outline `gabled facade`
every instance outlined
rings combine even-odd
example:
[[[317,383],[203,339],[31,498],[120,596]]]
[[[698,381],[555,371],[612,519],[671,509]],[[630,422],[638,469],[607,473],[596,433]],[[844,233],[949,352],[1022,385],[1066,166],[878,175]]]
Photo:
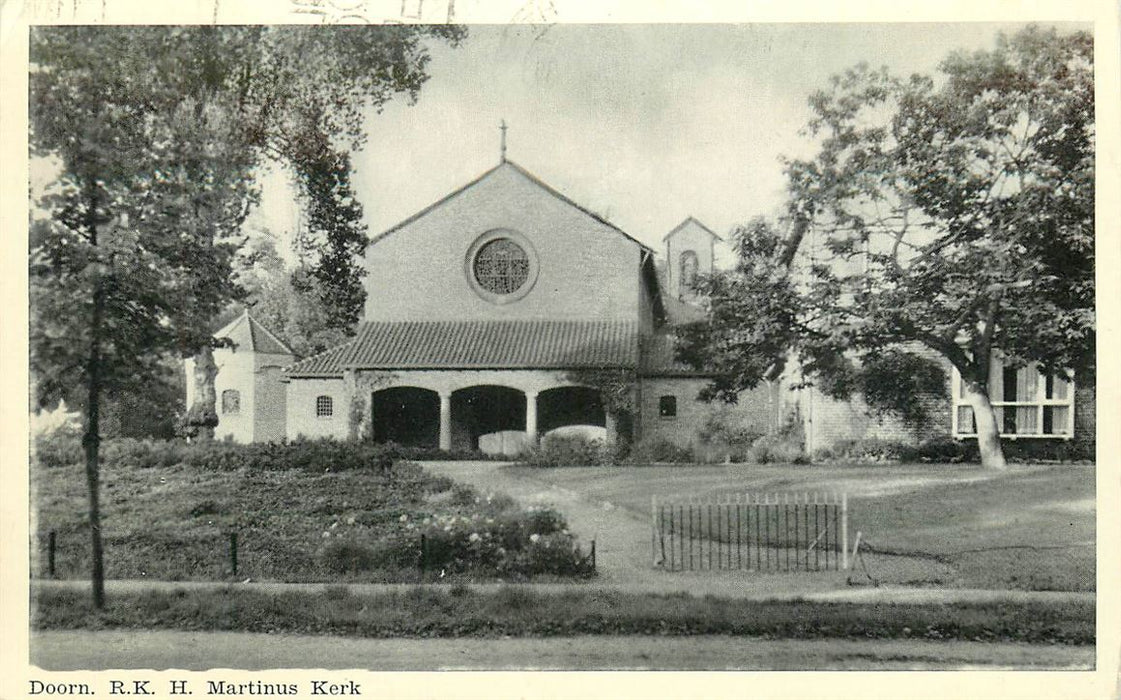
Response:
[[[511,453],[521,451],[550,431],[575,425],[601,430],[607,440],[659,436],[687,444],[712,409],[694,400],[706,378],[673,363],[671,323],[702,312],[666,291],[665,272],[655,264],[655,252],[609,222],[561,194],[518,165],[505,160],[495,168],[373,239],[367,253],[367,299],[364,322],[352,342],[288,367],[287,435],[333,436]],[[674,253],[694,256],[693,275],[711,271],[713,234],[691,217],[666,238]],[[602,403],[596,378],[615,372],[634,377],[636,411],[629,425]]]

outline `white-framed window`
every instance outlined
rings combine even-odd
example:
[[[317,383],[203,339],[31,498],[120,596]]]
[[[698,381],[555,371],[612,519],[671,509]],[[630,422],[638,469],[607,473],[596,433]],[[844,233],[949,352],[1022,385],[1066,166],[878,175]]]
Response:
[[[1074,382],[1061,377],[1041,374],[1034,363],[1018,369],[1004,366],[1000,360],[994,360],[990,368],[989,395],[995,414],[1001,437],[1013,439],[1020,438],[1051,438],[1070,439],[1074,433]],[[977,432],[972,408],[965,398],[964,383],[956,367],[953,372],[953,399],[952,428],[954,437],[975,437]]]
[[[332,396],[322,395],[316,398],[315,403],[315,408],[316,416],[321,419],[330,418],[333,416],[333,400]]]
[[[240,413],[240,394],[238,390],[231,389],[227,389],[221,392],[221,407],[223,415],[236,415]]]

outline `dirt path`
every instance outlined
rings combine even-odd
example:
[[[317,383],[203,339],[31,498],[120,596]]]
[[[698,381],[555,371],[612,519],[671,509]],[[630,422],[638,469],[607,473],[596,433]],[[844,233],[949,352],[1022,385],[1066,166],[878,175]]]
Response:
[[[888,640],[767,640],[714,636],[692,637],[579,637],[532,639],[371,639],[216,632],[127,631],[53,631],[32,633],[31,663],[48,670],[155,669],[203,670],[222,667],[255,670],[277,668],[361,669],[391,671],[473,669],[505,669],[816,670],[883,670],[981,668],[1082,669],[1093,668],[1095,647]],[[201,680],[195,694],[206,691]]]
[[[514,475],[502,469],[499,462],[428,462],[423,464],[425,469],[471,485],[480,491],[505,493],[524,505],[553,505],[565,515],[570,529],[585,545],[592,540],[596,540],[597,570],[603,583],[635,583],[648,579],[651,562],[649,522],[607,501],[592,501],[573,490],[541,480]]]
[[[862,572],[826,571],[806,574],[733,570],[669,572],[653,567],[650,516],[608,501],[591,499],[571,488],[549,482],[547,470],[538,474],[525,470],[513,471],[496,462],[424,462],[424,469],[471,485],[482,492],[503,492],[524,504],[553,505],[565,515],[571,531],[584,543],[596,540],[598,582],[604,585],[617,585],[633,591],[670,593],[685,592],[736,597],[795,596],[850,589],[849,580],[858,586],[870,583]],[[899,580],[919,579],[937,564],[901,557],[883,557],[867,555],[870,569],[879,572],[891,569]]]

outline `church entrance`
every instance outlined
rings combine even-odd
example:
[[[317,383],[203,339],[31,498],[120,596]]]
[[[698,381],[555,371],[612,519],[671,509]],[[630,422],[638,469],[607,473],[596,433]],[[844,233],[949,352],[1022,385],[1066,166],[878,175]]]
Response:
[[[371,399],[372,423],[372,439],[378,443],[391,442],[406,446],[437,447],[439,439],[440,401],[438,392],[414,387],[396,387],[373,392]]]
[[[538,420],[539,430],[543,434],[560,427],[569,426],[606,426],[606,416],[599,390],[581,386],[565,386],[542,391],[538,396]]]
[[[487,447],[480,444],[480,438],[507,432],[526,430],[526,395],[520,391],[502,386],[474,386],[455,391],[451,398],[451,416],[452,446],[457,449],[477,450]]]

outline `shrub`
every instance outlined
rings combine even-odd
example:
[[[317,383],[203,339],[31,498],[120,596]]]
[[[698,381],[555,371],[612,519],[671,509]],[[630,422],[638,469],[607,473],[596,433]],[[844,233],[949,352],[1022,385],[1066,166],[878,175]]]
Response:
[[[427,448],[402,447],[398,445],[351,442],[329,439],[302,439],[286,442],[239,444],[226,441],[186,442],[182,440],[166,440],[115,438],[102,441],[101,453],[102,463],[109,467],[136,468],[168,467],[178,464],[198,470],[232,471],[296,470],[312,472],[334,472],[362,469],[384,471],[397,461],[423,459],[484,459],[489,457],[477,452],[448,452]],[[54,431],[40,436],[35,442],[35,456],[39,464],[45,467],[81,464],[83,457],[79,436],[67,431]]]
[[[591,566],[582,553],[573,536],[568,532],[562,515],[550,508],[531,507],[525,510],[513,510],[496,516],[464,515],[437,516],[424,519],[418,528],[405,526],[410,535],[418,531],[425,536],[424,568],[447,575],[491,570],[501,576],[523,578],[545,574],[567,576],[586,576],[592,573]]]
[[[939,437],[924,441],[915,446],[902,445],[898,456],[900,460],[908,462],[946,462],[979,461],[979,457],[976,452],[976,444],[970,444],[947,437]]]
[[[875,438],[837,440],[830,448],[824,448],[815,452],[813,460],[818,461],[881,462],[898,462],[908,447],[903,443]]]
[[[694,454],[689,448],[681,447],[666,438],[652,438],[641,440],[632,446],[627,461],[633,464],[664,463],[691,463],[695,461]]]
[[[773,463],[784,463],[801,464],[808,463],[809,459],[804,450],[804,434],[801,423],[791,417],[779,431],[761,437],[755,440],[748,452],[748,461],[760,464]]]
[[[765,434],[754,426],[744,424],[725,412],[714,412],[709,415],[696,434],[700,442],[695,453],[698,461],[721,461],[725,459],[735,462],[741,462],[747,460],[752,445]]]
[[[324,567],[328,572],[336,574],[356,573],[370,570],[376,567],[380,562],[376,552],[371,548],[352,541],[338,540],[326,544],[320,554],[320,559]]]
[[[35,462],[45,468],[57,468],[82,464],[84,459],[84,453],[79,436],[56,432],[38,436],[33,442],[33,450],[32,457]]]
[[[550,435],[543,439],[540,446],[527,452],[522,458],[522,462],[531,466],[544,467],[573,466],[601,466],[612,462],[612,453],[601,441],[590,439],[581,435]]]

